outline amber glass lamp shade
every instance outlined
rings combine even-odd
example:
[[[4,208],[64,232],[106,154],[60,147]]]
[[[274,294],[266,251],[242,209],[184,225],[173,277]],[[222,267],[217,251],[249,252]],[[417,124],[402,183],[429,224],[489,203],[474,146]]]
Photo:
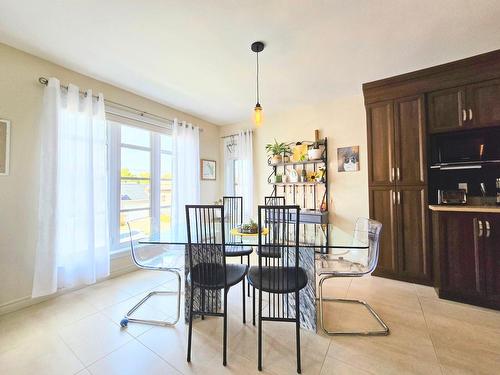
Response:
[[[263,121],[263,116],[261,104],[257,103],[254,109],[254,122],[256,126],[260,126],[261,125]]]

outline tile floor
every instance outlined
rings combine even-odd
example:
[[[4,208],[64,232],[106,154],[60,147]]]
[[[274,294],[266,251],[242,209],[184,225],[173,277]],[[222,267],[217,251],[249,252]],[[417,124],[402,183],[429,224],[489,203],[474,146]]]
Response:
[[[229,293],[229,342],[228,367],[222,367],[221,347],[222,319],[213,318],[194,323],[192,364],[185,362],[186,344],[186,325],[181,321],[175,328],[153,327],[131,323],[127,329],[121,329],[119,323],[124,313],[150,289],[169,288],[175,284],[162,272],[138,271],[76,291],[17,312],[0,317],[0,373],[9,375],[36,374],[56,375],[61,374],[125,375],[132,374],[257,374],[257,330],[249,323],[243,325],[241,321],[241,289]],[[338,296],[363,298],[369,301],[391,328],[391,335],[386,337],[331,337],[306,331],[302,332],[302,367],[305,374],[500,374],[500,312],[439,300],[432,288],[374,277],[367,278],[335,280],[329,284],[327,292]],[[263,326],[264,334],[264,374],[295,374],[294,324],[265,322]],[[324,313],[332,328],[372,328],[372,322],[361,306],[329,305]],[[157,296],[145,305],[141,313],[153,318],[169,318],[174,313],[175,297]],[[250,322],[251,303],[247,303],[247,315]]]

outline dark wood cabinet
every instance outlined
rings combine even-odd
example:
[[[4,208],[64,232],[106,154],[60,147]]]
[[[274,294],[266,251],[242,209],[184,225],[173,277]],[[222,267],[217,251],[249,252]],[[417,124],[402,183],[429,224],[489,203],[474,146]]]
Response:
[[[456,130],[463,128],[467,113],[465,111],[465,87],[459,87],[457,88],[446,89],[430,93],[427,98],[429,110],[429,132],[440,132]]]
[[[432,270],[431,253],[428,239],[429,237],[428,232],[429,228],[428,217],[427,190],[425,186],[401,186],[396,190],[397,197],[396,201],[397,207],[397,219],[399,228],[398,233],[398,273],[406,279],[414,281],[421,281],[428,284],[432,279]]]
[[[394,114],[392,102],[384,102],[375,104],[367,108],[368,151],[370,155],[377,155],[377,158],[369,158],[369,182],[370,186],[383,186],[392,185],[394,181]]]
[[[468,118],[472,127],[481,127],[500,126],[500,80],[496,80],[492,80],[468,86],[467,93],[468,107]]]
[[[432,266],[428,243],[428,223],[426,181],[426,152],[425,101],[422,95],[404,98],[399,98],[388,102],[376,103],[367,107],[369,152],[370,216],[383,224],[379,261],[375,274],[404,280],[420,282],[428,284],[432,281]]]
[[[457,212],[434,212],[432,218],[434,230],[433,247],[439,256],[439,293],[440,297],[488,307],[500,308],[500,258],[499,254],[500,244],[500,214],[469,213]]]
[[[427,171],[425,145],[426,147],[425,110],[424,96],[417,96],[406,98],[398,99],[394,101],[395,135],[395,151],[396,155],[395,162],[395,180],[398,185],[422,185],[426,183],[426,175]]]
[[[436,91],[428,94],[427,99],[429,110],[429,133],[435,133],[460,130],[496,126],[500,126],[500,79],[495,79],[460,87]]]
[[[487,299],[491,302],[498,305],[500,308],[500,214],[490,214],[483,217],[484,219],[484,249],[485,271],[485,288]]]
[[[394,187],[370,187],[369,192],[371,205],[370,206],[370,217],[382,223],[383,227],[381,234],[380,251],[377,271],[381,273],[392,275],[397,273],[398,262],[397,255],[397,232],[398,230],[396,218],[396,204],[395,206],[396,193]]]

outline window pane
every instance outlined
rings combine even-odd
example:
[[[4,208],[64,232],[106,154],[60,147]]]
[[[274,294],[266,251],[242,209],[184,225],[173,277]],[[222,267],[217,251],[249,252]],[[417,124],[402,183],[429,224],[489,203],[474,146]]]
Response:
[[[161,178],[164,179],[171,179],[172,177],[172,155],[168,154],[161,154]]]
[[[161,182],[160,204],[161,207],[167,206],[171,206],[172,198],[171,194],[172,192],[172,182],[163,180]]]
[[[121,144],[127,144],[146,147],[150,147],[150,132],[146,130],[134,127],[126,126],[122,125],[121,130]]]
[[[132,236],[141,238],[150,234],[151,233],[150,210],[141,210],[143,211],[121,212],[120,215],[120,243],[128,242],[130,240],[130,236],[129,229],[127,225],[127,222],[132,220],[131,225]]]
[[[161,137],[161,150],[164,151],[172,151],[173,147],[172,146],[172,136],[162,134]]]
[[[148,151],[138,150],[125,147],[121,147],[121,177],[131,177],[150,178],[150,152]]]
[[[171,231],[171,208],[162,208],[160,212],[160,232],[162,233],[162,237],[165,233],[167,233]]]
[[[146,179],[141,179],[133,180],[121,179],[121,189],[120,210],[145,209],[150,207],[151,189],[150,180]]]
[[[241,160],[234,160],[234,192],[236,196],[238,196],[242,195],[241,184],[241,178],[240,174],[241,166]]]

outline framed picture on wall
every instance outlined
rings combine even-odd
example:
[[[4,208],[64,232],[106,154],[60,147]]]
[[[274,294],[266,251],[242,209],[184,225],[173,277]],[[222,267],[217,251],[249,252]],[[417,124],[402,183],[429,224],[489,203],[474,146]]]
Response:
[[[204,180],[216,180],[216,161],[212,160],[201,159],[201,179]]]
[[[354,172],[360,170],[359,163],[359,146],[351,146],[349,147],[343,147],[337,149],[338,163],[338,172]]]
[[[6,120],[0,119],[0,175],[9,175],[9,168],[10,146],[10,121]]]

